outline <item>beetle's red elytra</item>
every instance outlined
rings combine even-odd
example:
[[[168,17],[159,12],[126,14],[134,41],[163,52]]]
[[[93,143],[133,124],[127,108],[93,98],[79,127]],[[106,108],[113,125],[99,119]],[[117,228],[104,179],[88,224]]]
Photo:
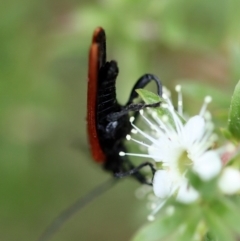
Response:
[[[106,158],[105,154],[101,148],[100,143],[97,132],[97,125],[96,121],[97,117],[96,115],[97,107],[98,81],[99,74],[99,70],[104,63],[101,62],[100,57],[103,55],[99,52],[104,50],[102,45],[105,45],[105,37],[104,30],[100,27],[95,30],[93,35],[92,42],[89,53],[89,61],[88,78],[88,82],[87,105],[87,127],[89,142],[90,147],[93,159],[97,162],[104,163]],[[100,39],[102,35],[104,39]]]

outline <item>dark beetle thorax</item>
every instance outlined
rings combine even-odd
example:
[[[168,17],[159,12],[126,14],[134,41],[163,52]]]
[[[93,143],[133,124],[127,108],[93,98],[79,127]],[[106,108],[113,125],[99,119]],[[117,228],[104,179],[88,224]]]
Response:
[[[99,136],[100,141],[103,151],[110,155],[118,150],[121,151],[119,145],[123,140],[129,132],[131,128],[129,121],[129,115],[127,114],[120,117],[114,121],[109,121],[107,118],[109,114],[114,113],[121,111],[122,107],[117,101],[116,96],[116,90],[115,86],[116,82],[116,79],[118,75],[118,67],[116,61],[110,61],[105,64],[99,71],[98,91],[97,106],[97,128]]]
[[[107,62],[99,71],[98,87],[97,104],[97,123],[107,124],[106,123],[106,118],[108,114],[115,112],[120,110],[121,108],[117,102],[116,97],[116,88],[115,86],[116,80],[118,73],[118,67],[116,62],[114,61],[110,61],[112,62]]]

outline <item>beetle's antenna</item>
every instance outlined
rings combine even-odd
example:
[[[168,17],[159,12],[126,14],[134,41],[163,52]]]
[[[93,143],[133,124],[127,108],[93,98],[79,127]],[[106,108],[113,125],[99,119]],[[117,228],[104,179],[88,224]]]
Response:
[[[39,238],[38,241],[47,241],[61,228],[63,224],[67,221],[77,212],[83,208],[92,201],[99,196],[107,191],[116,184],[119,179],[117,178],[112,178],[102,183],[90,192],[84,197],[77,199],[75,203],[74,203],[65,210],[60,213],[58,217],[55,218],[52,222],[45,230]]]

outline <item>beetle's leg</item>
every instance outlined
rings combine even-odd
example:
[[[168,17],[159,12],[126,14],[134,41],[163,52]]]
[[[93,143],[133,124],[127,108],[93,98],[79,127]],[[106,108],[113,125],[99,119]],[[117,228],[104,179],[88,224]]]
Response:
[[[144,74],[143,76],[139,78],[132,89],[132,91],[130,95],[129,99],[126,105],[126,107],[131,105],[133,101],[137,96],[138,98],[138,92],[137,94],[136,89],[143,88],[150,82],[153,81],[156,83],[157,87],[157,92],[159,96],[162,96],[162,84],[161,82],[155,75],[151,74]],[[135,113],[133,115],[136,121],[139,115],[139,111],[135,111]],[[150,107],[156,107],[153,103]]]
[[[127,176],[134,175],[138,181],[139,180],[142,184],[152,185],[152,182],[149,183],[145,178],[145,177],[140,174],[142,173],[139,173],[140,170],[145,167],[148,166],[150,167],[153,177],[156,171],[156,170],[153,165],[153,164],[149,162],[145,162],[136,167],[135,167],[129,162],[131,169],[128,171],[127,172],[123,172],[115,173],[114,176],[118,178],[122,178]]]
[[[162,86],[161,81],[154,75],[150,74],[146,74],[139,78],[133,88],[128,101],[124,108],[121,111],[112,113],[107,116],[107,120],[110,121],[114,121],[118,120],[121,116],[128,114],[131,111],[135,111],[134,116],[136,119],[139,113],[138,111],[147,107],[158,107],[160,104],[160,102],[155,103],[151,104],[137,103],[133,103],[133,101],[137,96],[138,98],[138,92],[137,94],[136,89],[142,88],[146,86],[149,82],[154,81],[157,85],[157,91],[159,96],[162,96]]]
[[[121,110],[122,111],[110,113],[111,114],[107,115],[107,120],[110,122],[116,121],[117,120],[123,116],[127,114],[131,111],[135,111],[133,112],[138,113],[138,111],[147,107],[159,107],[161,102],[156,102],[158,103],[150,104],[139,103],[135,104],[133,103],[128,105]],[[133,116],[136,117],[136,115]]]
[[[127,106],[131,104],[136,97],[138,97],[138,92],[137,94],[136,89],[143,88],[150,82],[153,81],[156,83],[157,87],[157,92],[159,96],[162,96],[162,84],[161,82],[155,75],[151,74],[145,74],[139,78],[133,87],[128,101],[126,105]]]

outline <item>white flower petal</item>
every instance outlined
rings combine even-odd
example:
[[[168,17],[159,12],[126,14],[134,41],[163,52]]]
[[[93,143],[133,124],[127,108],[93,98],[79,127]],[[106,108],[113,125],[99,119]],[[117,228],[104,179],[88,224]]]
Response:
[[[220,158],[216,151],[208,151],[206,152],[196,160],[194,160],[193,169],[200,177],[203,181],[207,181],[213,178],[217,175],[218,175],[222,167],[221,159]]]
[[[169,147],[171,144],[168,139],[164,137],[161,138],[157,140],[157,142],[152,145],[151,146],[148,150],[149,155],[157,162],[162,161],[167,158],[164,157],[167,155],[169,151]]]
[[[156,196],[160,197],[161,198],[167,198],[171,193],[171,185],[172,183],[170,177],[168,173],[168,171],[164,170],[157,170],[155,174],[153,180],[153,190]]]
[[[152,145],[148,148],[148,152],[150,159],[151,157],[154,161],[159,162],[161,162],[163,159],[162,153],[163,155],[163,153],[161,149],[156,145]]]
[[[199,139],[203,136],[205,128],[205,123],[204,118],[198,115],[190,118],[187,122],[184,127],[184,135],[185,141],[189,144],[191,144],[195,141]]]
[[[174,143],[171,141],[165,136],[161,138],[149,148],[148,147],[148,152],[150,156],[151,157],[157,162],[158,162],[162,161],[166,163],[171,162],[177,160],[182,150],[177,143]]]
[[[185,182],[181,184],[179,190],[178,189],[177,199],[176,197],[177,201],[178,201],[182,203],[187,204],[191,203],[197,200],[199,196],[199,193],[192,187],[188,185],[187,181],[183,181]]]
[[[218,182],[219,189],[225,194],[231,195],[236,193],[236,192],[240,191],[240,173],[239,171],[235,169],[230,167],[226,167],[223,171]]]

